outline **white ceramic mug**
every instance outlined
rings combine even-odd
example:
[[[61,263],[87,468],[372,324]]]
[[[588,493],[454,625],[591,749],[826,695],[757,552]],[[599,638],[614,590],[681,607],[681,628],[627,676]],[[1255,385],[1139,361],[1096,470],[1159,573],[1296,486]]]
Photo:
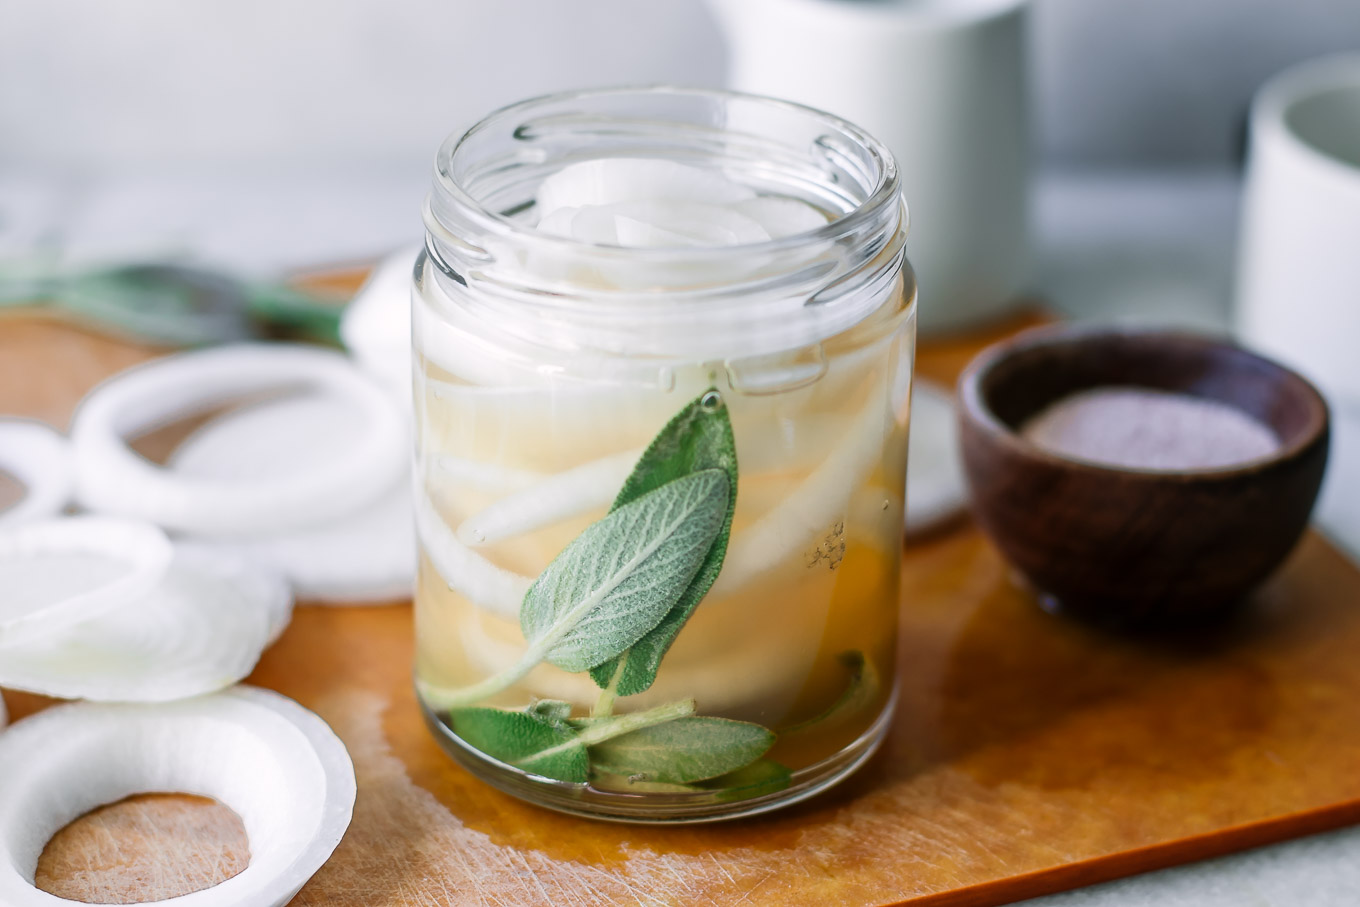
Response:
[[[1290,364],[1335,396],[1360,402],[1360,54],[1318,59],[1289,69],[1270,80],[1254,98],[1250,124],[1250,146],[1239,251],[1236,317],[1239,332],[1245,343]]]
[[[1028,268],[1028,180],[1030,168],[1025,57],[1026,0],[709,0],[730,42],[732,88],[793,100],[829,111],[862,126],[888,145],[898,159],[912,223],[907,249],[921,288],[919,323],[923,331],[945,331],[977,323],[1007,308],[1023,290]]]

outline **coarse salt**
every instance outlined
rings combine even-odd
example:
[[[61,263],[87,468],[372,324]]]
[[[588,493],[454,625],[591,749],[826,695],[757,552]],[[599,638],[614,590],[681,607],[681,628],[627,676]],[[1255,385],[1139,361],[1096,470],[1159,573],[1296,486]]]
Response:
[[[1280,448],[1280,440],[1266,425],[1231,405],[1196,396],[1142,388],[1100,387],[1064,397],[1025,422],[1020,435],[1043,449],[1065,457],[1102,465],[1136,469],[1169,471],[1229,468],[1271,455]]]

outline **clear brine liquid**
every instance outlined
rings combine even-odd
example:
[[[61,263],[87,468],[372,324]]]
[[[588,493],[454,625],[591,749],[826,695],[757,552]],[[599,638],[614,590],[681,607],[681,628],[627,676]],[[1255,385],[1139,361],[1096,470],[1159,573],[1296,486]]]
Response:
[[[723,570],[666,655],[650,690],[617,700],[616,715],[693,697],[699,714],[759,723],[780,735],[769,756],[795,771],[831,757],[859,739],[879,717],[891,695],[896,644],[911,345],[899,295],[882,316],[820,344],[825,370],[782,390],[747,392],[746,375],[721,362],[667,368],[663,387],[590,382],[496,369],[505,383],[477,385],[417,354],[415,383],[418,490],[427,502],[416,602],[418,680],[442,688],[465,687],[502,672],[517,662],[527,646],[513,609],[515,582],[535,577],[590,524],[604,516],[640,453],[669,419],[709,386],[722,393],[735,435],[739,475],[735,514]],[[601,691],[586,673],[572,674],[545,663],[481,704],[520,709],[540,699],[566,700],[576,715],[588,715]],[[862,686],[847,709],[843,700],[854,679],[846,658],[857,653],[867,665]],[[479,569],[464,569],[470,552]],[[624,783],[602,778],[597,787]]]

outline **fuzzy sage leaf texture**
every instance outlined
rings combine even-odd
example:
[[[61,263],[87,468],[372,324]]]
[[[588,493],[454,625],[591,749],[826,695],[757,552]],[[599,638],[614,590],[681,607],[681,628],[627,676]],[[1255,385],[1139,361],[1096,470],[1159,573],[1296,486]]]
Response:
[[[481,707],[469,707],[451,710],[450,715],[454,730],[463,741],[495,759],[533,773],[561,781],[583,783],[589,779],[589,759],[586,747],[574,740],[576,732],[564,726],[556,726],[543,716],[532,711],[521,712]]]
[[[589,748],[591,766],[597,770],[636,779],[671,784],[687,784],[719,777],[748,765],[761,757],[774,744],[775,734],[756,724],[713,717],[687,717],[630,732]]]
[[[735,443],[726,404],[719,392],[712,388],[685,406],[659,433],[642,456],[613,504],[613,513],[670,482],[698,472],[721,470],[729,481],[729,494],[722,524],[694,577],[661,620],[626,652],[591,669],[591,676],[602,689],[612,687],[616,695],[625,696],[643,692],[653,684],[662,659],[681,629],[718,576],[725,558],[736,501],[738,473]]]
[[[531,652],[541,652],[544,659],[568,672],[585,671],[610,661],[633,646],[664,619],[688,589],[730,520],[731,482],[722,469],[704,469],[661,484],[592,524],[556,557],[530,587],[521,609],[521,627]]]

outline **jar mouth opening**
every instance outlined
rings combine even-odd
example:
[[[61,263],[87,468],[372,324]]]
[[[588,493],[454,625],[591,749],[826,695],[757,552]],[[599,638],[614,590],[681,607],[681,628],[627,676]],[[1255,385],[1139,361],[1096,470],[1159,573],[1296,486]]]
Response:
[[[841,241],[860,232],[879,232],[886,221],[905,235],[910,217],[901,197],[897,163],[886,146],[862,129],[834,115],[791,101],[719,89],[653,85],[596,89],[544,95],[510,104],[489,114],[466,131],[450,135],[437,151],[434,188],[426,205],[426,223],[433,237],[476,259],[481,251],[469,236],[491,236],[502,242],[552,251],[559,255],[626,259],[637,264],[736,261],[755,255],[778,256]],[[823,200],[840,202],[827,223],[814,229],[761,241],[708,246],[640,247],[591,243],[543,232],[518,217],[533,203],[521,203],[508,208],[487,201],[487,193],[467,185],[469,176],[498,183],[511,168],[546,164],[546,152],[530,147],[536,138],[553,139],[545,132],[595,129],[620,139],[628,135],[628,128],[603,126],[605,114],[583,109],[657,99],[713,105],[739,105],[820,126],[824,132],[812,144],[823,143],[815,152],[825,156],[826,174],[833,183],[859,181],[859,187],[843,185],[829,195],[822,186]],[[628,124],[638,130],[681,130],[689,140],[747,154],[775,147],[776,139],[751,133],[733,134],[722,122],[696,123],[631,115]],[[478,140],[495,134],[526,142],[526,149],[515,158],[502,156],[489,164],[472,161]],[[634,153],[639,157],[657,156],[643,149]],[[585,105],[580,111],[570,110],[572,104]],[[855,171],[848,180],[843,171]],[[587,154],[579,159],[603,156]]]

